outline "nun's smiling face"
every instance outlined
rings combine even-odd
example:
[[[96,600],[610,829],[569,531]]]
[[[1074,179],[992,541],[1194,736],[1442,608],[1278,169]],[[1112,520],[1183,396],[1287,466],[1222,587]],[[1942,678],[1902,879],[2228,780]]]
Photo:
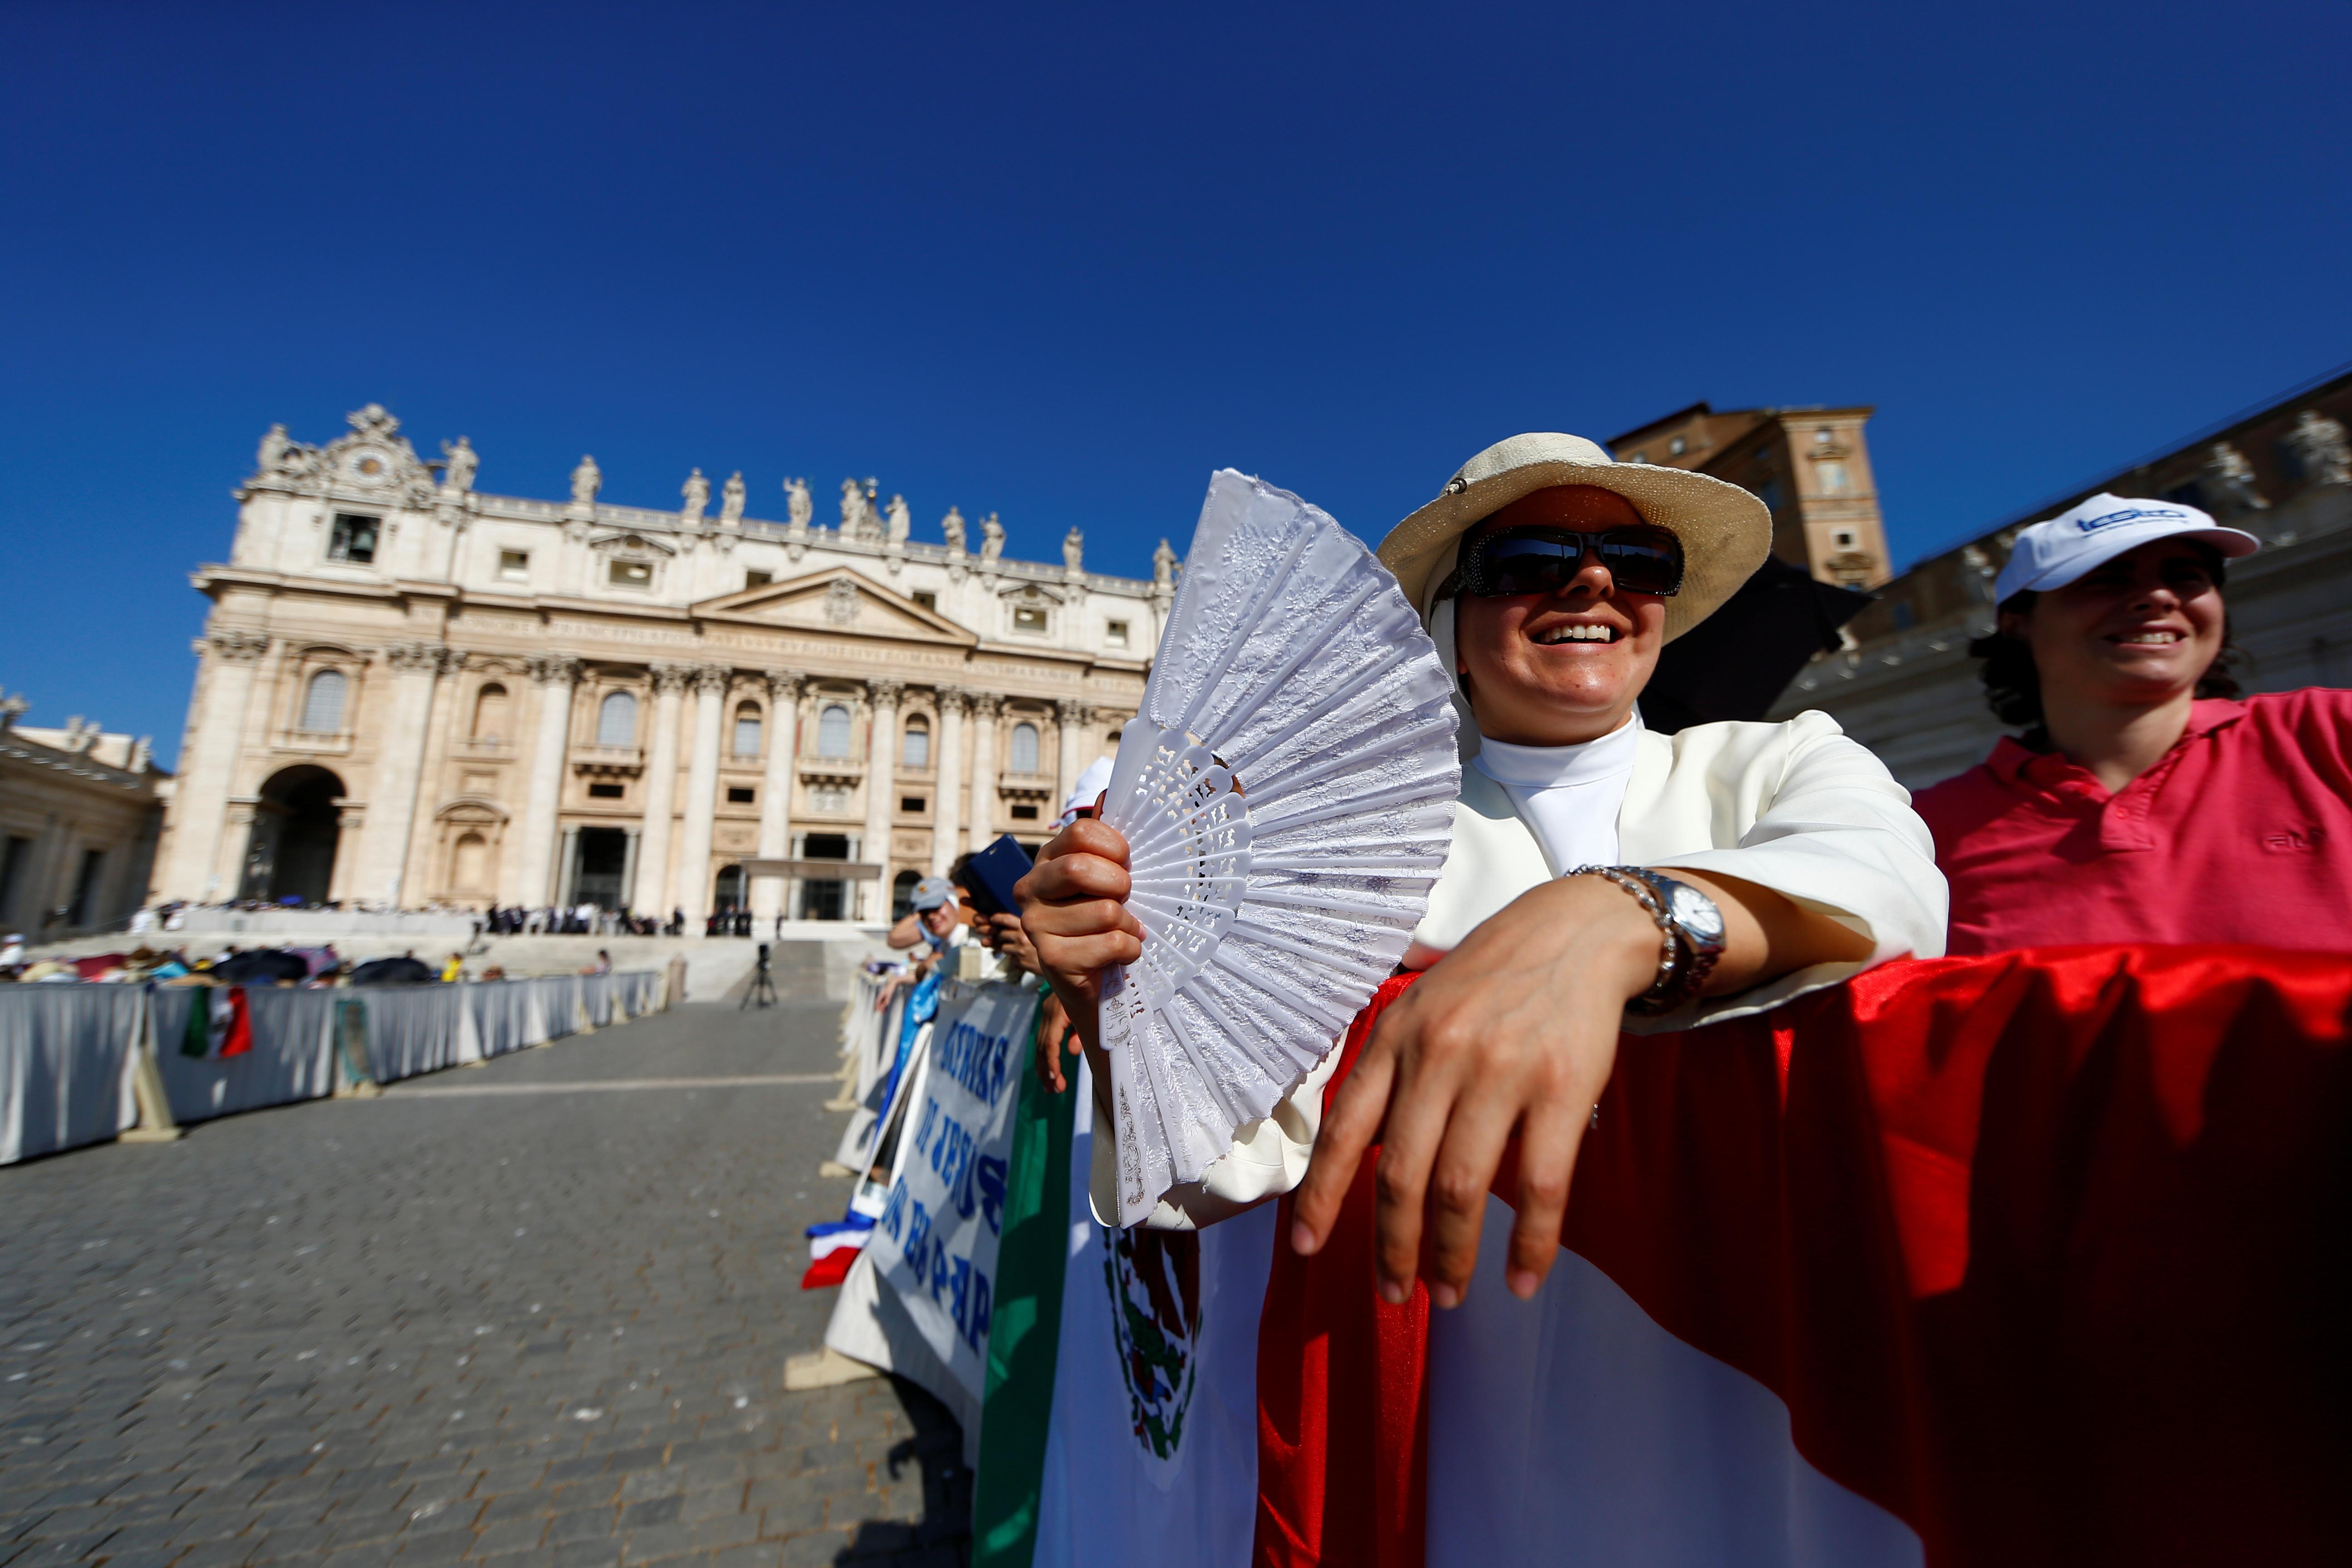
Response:
[[[1623,590],[1590,550],[1576,574],[1553,592],[1488,597],[1462,595],[1455,599],[1455,655],[1480,731],[1486,737],[1508,743],[1553,747],[1591,741],[1613,731],[1626,721],[1656,664],[1664,636],[1665,602],[1663,596]],[[1478,540],[1510,528],[1544,526],[1591,533],[1647,527],[1632,504],[1613,492],[1589,486],[1565,486],[1537,490],[1479,524],[1463,538],[1465,555]]]

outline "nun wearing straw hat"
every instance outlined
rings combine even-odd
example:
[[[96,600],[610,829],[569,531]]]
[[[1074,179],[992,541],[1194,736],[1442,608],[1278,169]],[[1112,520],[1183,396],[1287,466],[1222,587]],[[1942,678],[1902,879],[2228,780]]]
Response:
[[[1553,1264],[1576,1147],[1612,1068],[1620,1029],[1681,1029],[1768,1008],[1895,956],[1941,954],[1947,897],[1927,830],[1881,762],[1818,711],[1781,723],[1713,723],[1663,735],[1644,730],[1635,703],[1664,646],[1725,603],[1769,552],[1770,515],[1756,496],[1705,474],[1624,462],[1575,435],[1530,433],[1478,452],[1379,547],[1458,678],[1465,765],[1452,848],[1404,966],[1429,973],[1385,1012],[1349,1079],[1324,1103],[1336,1051],[1271,1118],[1245,1126],[1204,1184],[1164,1197],[1150,1224],[1187,1229],[1296,1188],[1295,1246],[1309,1253],[1323,1244],[1368,1144],[1382,1140],[1379,1254],[1383,1294],[1401,1300],[1421,1277],[1441,1307],[1464,1301],[1475,1273],[1530,1297]],[[1048,844],[1024,887],[1024,921],[1060,994],[1092,999],[1104,969],[1139,955],[1141,928],[1123,910],[1125,844],[1101,823],[1078,821]],[[1521,1136],[1522,1201],[1505,1258],[1478,1266],[1488,1182],[1516,1129]],[[1108,1212],[1110,1139],[1097,1138],[1099,1211]]]

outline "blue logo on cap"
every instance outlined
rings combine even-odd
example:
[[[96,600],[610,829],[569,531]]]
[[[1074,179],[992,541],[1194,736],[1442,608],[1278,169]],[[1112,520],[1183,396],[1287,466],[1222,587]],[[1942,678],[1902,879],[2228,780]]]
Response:
[[[2176,509],[2126,509],[2095,517],[2077,520],[2077,531],[2088,532],[2108,526],[2143,519],[2186,519],[2188,514]]]

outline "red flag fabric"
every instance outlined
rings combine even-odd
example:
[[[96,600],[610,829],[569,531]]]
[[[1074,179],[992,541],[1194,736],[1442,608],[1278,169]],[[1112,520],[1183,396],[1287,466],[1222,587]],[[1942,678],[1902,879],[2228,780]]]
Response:
[[[2352,1356],[2347,1353],[2352,1096],[2346,1046],[2352,958],[2239,948],[2095,947],[1891,964],[1765,1015],[1674,1036],[1624,1037],[1597,1126],[1585,1140],[1563,1237],[1674,1335],[1757,1379],[1788,1405],[1797,1448],[1824,1473],[1910,1524],[1936,1566],[2352,1561]],[[1260,1333],[1259,1563],[1416,1566],[1424,1548],[1419,1486],[1428,1368],[1371,1293],[1370,1185],[1360,1180],[1333,1242],[1313,1259],[1278,1257]],[[1409,977],[1385,985],[1349,1037],[1351,1057]]]
[[[247,988],[240,984],[227,988],[228,1018],[224,1028],[216,1016],[215,1022],[215,1027],[220,1029],[220,1041],[216,1054],[224,1058],[245,1054],[252,1049],[250,1014]]]

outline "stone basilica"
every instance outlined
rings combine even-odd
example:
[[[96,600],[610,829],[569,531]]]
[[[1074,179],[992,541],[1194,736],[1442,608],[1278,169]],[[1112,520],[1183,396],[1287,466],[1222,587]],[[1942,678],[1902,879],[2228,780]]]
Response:
[[[391,414],[371,405],[323,447],[270,430],[244,487],[232,557],[192,576],[213,603],[155,877],[156,898],[205,901],[247,898],[380,906],[596,904],[663,915],[746,904],[760,917],[882,919],[917,879],[1005,831],[1037,844],[1083,766],[1108,751],[1137,703],[1172,590],[1174,554],[1161,545],[1152,583],[1086,573],[1075,528],[1056,566],[1006,559],[998,519],[943,519],[944,543],[914,542],[907,503],[867,481],[843,481],[838,527],[818,525],[806,483],[786,479],[787,521],[751,519],[740,474],[714,488],[697,469],[675,513],[604,505],[593,458],[573,470],[568,503],[477,491],[478,457],[464,437],[423,461]]]

